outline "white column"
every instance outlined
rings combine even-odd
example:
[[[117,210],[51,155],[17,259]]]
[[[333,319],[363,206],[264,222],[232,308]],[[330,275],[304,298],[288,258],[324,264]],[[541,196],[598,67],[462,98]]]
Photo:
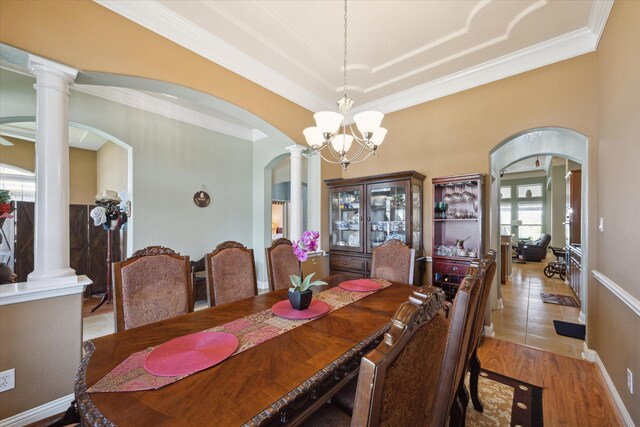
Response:
[[[37,93],[36,132],[36,190],[35,213],[34,271],[28,275],[28,281],[39,281],[63,278],[67,280],[76,274],[70,266],[69,221],[69,171],[68,118],[69,87],[77,75],[77,70],[30,54],[29,61],[30,71],[37,77],[34,87]]]
[[[285,148],[291,152],[290,165],[291,174],[290,183],[291,213],[290,222],[290,238],[293,240],[298,240],[302,234],[303,222],[302,180],[302,163],[301,158],[304,147],[296,145]]]

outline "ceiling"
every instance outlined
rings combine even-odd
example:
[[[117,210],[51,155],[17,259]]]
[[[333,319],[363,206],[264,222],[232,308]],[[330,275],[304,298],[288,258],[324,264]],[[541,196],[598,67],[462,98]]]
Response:
[[[595,50],[614,0],[494,0],[366,1],[348,2],[348,94],[356,103],[354,110],[374,109],[384,112],[395,111]],[[151,0],[137,1],[93,0],[121,15],[273,91],[310,110],[335,110],[335,102],[343,92],[343,2],[330,0],[285,1],[269,0],[221,1],[189,0]]]

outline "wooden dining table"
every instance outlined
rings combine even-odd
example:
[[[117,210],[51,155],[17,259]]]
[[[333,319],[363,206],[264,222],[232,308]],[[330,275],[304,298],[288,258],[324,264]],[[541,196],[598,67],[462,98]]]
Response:
[[[201,331],[269,309],[276,303],[287,298],[287,289],[279,290],[98,338],[84,343],[85,354],[76,379],[75,394],[83,425],[224,426],[297,425],[357,374],[361,357],[377,345],[388,328],[392,316],[401,303],[406,302],[414,287],[395,283],[390,286],[348,305],[232,356],[216,365],[156,390],[126,392],[86,393],[89,388],[133,353],[164,343],[174,338]],[[320,292],[338,284],[340,280],[332,280],[329,285],[315,288],[314,292]]]

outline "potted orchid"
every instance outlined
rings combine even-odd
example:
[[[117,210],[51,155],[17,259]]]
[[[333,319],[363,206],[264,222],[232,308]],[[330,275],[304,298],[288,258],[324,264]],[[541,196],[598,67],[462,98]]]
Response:
[[[293,286],[288,291],[289,300],[293,308],[297,310],[304,310],[308,308],[311,303],[313,294],[310,288],[313,286],[326,285],[326,282],[319,280],[312,282],[310,281],[315,273],[313,273],[303,279],[297,275],[290,275],[290,279]],[[293,249],[294,253],[300,262],[306,261],[308,256],[307,253],[317,250],[317,243],[319,236],[319,232],[315,231],[305,231],[299,241],[293,241]]]

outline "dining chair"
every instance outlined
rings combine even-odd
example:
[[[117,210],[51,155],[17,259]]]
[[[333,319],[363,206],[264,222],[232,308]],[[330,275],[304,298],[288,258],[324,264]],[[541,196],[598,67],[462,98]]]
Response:
[[[211,253],[205,254],[205,265],[207,280],[207,298],[210,306],[219,305],[257,295],[257,285],[253,250],[247,248],[239,242],[231,241],[225,241],[217,246]]]
[[[389,378],[375,379],[365,366],[371,363],[366,360],[380,360],[370,358],[383,344],[363,358],[357,382],[353,381],[331,398],[331,406],[324,407],[305,424],[310,426],[321,425],[322,418],[331,416],[333,421],[339,418],[335,411],[353,415],[350,422],[352,426],[402,425],[463,426],[467,399],[460,395],[460,387],[465,374],[468,347],[483,280],[477,263],[472,263],[452,303],[443,302],[443,310],[424,327],[421,344],[409,344],[397,361],[388,360],[392,367],[386,367],[386,372],[393,372]],[[375,391],[375,381],[385,381],[383,398],[368,393]],[[388,405],[388,409],[375,409],[376,405]],[[420,396],[420,402],[413,401],[412,396]],[[385,375],[384,370],[378,370],[377,375]],[[424,286],[418,290],[433,288]],[[392,325],[396,323],[395,316]]]
[[[396,282],[412,284],[413,280],[415,249],[411,249],[406,245],[397,239],[392,239],[382,245],[374,248],[372,256],[371,273],[371,278],[383,279]]]
[[[431,406],[450,324],[442,307],[447,305],[444,292],[440,288],[425,286],[415,290],[407,302],[401,304],[391,320],[390,328],[385,334],[381,343],[362,358],[356,385],[357,392],[351,394],[353,409],[351,417],[345,412],[338,408],[333,399],[331,405],[325,405],[304,422],[304,426],[311,427],[326,425],[341,426],[375,426],[380,425],[403,426],[422,426],[432,410]]]
[[[467,369],[470,373],[470,379],[469,390],[471,399],[475,410],[479,412],[483,412],[483,406],[478,394],[478,383],[481,366],[480,361],[477,355],[477,351],[481,341],[488,301],[492,284],[496,271],[496,264],[495,260],[496,254],[496,250],[489,250],[487,254],[480,263],[480,277],[482,281],[481,293],[479,298],[470,341],[470,347],[468,352]]]
[[[285,238],[280,238],[275,240],[269,248],[265,248],[266,262],[268,277],[269,287],[271,291],[291,287],[290,275],[297,275],[301,277],[301,263],[293,252],[293,246],[291,241]]]
[[[125,261],[113,263],[114,290],[114,297],[116,332],[130,329],[191,312],[193,311],[193,299],[189,256],[182,256],[171,249],[159,246],[149,246],[136,252]]]
[[[435,392],[433,407],[435,410],[430,418],[430,425],[435,427],[447,424],[451,427],[464,426],[466,409],[468,399],[463,381],[466,370],[468,354],[477,306],[481,295],[483,280],[481,276],[478,263],[472,262],[454,298],[452,307],[449,317],[450,324],[444,354]]]

